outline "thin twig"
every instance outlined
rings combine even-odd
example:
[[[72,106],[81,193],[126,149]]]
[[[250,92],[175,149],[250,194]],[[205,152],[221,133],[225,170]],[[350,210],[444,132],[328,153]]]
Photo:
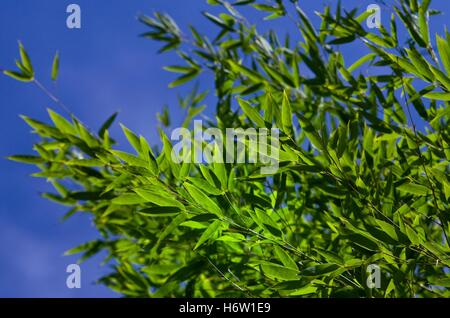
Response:
[[[73,114],[67,106],[57,97],[53,94],[42,84],[36,79],[34,79],[33,82],[38,88],[42,91],[52,100],[65,111],[71,116],[75,116]]]

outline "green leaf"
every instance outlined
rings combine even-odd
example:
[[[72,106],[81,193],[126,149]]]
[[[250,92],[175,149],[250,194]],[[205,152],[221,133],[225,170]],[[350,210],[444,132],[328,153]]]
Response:
[[[186,220],[187,216],[187,215],[183,213],[174,218],[169,225],[165,227],[163,231],[159,233],[158,238],[158,240],[151,250],[151,257],[154,258],[157,256],[157,252],[162,241],[169,235],[174,231],[176,230],[178,226]]]
[[[444,101],[450,101],[450,93],[436,92],[431,92],[424,95],[422,96],[429,99]]]
[[[450,90],[450,78],[444,73],[438,69],[433,66],[429,67],[436,78],[436,80],[440,82],[447,90]],[[425,91],[428,92],[434,88],[434,85],[429,87],[431,88],[430,89]]]
[[[410,48],[412,49],[404,49],[407,53],[409,58],[411,59],[412,63],[419,72],[420,77],[427,79],[431,79],[433,78],[433,74],[430,69],[430,65],[428,63],[415,48]]]
[[[82,263],[84,261],[92,256],[96,254],[105,246],[104,242],[99,240],[95,240],[87,243],[82,244],[65,252],[64,255],[72,255],[84,252],[84,255],[78,260],[78,264]]]
[[[426,187],[425,186],[413,183],[405,183],[397,187],[397,189],[403,192],[411,194],[420,195],[426,195],[430,193],[430,190]]]
[[[427,47],[428,43],[429,42],[425,42],[421,35],[417,30],[415,21],[412,16],[403,14],[399,9],[398,7],[394,7],[394,9],[399,17],[405,25],[411,37],[419,46],[424,48]]]
[[[267,212],[262,210],[256,207],[255,211],[258,223],[259,224],[265,229],[273,235],[277,237],[281,236],[282,234],[281,230],[278,225]]]
[[[32,64],[27,52],[26,51],[21,42],[19,40],[19,48],[21,60],[22,65],[24,66],[27,71],[27,74],[25,74],[31,76],[29,77],[34,77],[34,72]]]
[[[116,118],[118,114],[118,112],[115,112],[114,114],[109,117],[101,127],[98,133],[99,136],[103,138],[104,138],[105,131],[109,129]]]
[[[356,38],[356,36],[354,35],[349,35],[351,36],[340,37],[333,40],[328,43],[330,45],[339,45],[353,42]]]
[[[288,295],[291,296],[301,296],[310,294],[314,294],[316,293],[318,288],[314,286],[305,286],[305,287],[298,289]]]
[[[182,226],[194,229],[206,229],[208,226],[203,223],[202,223],[195,221],[190,220],[185,222],[184,222],[179,225]]]
[[[355,62],[347,69],[349,72],[353,72],[354,71],[358,68],[360,67],[367,62],[372,61],[378,56],[374,53],[370,53],[362,57]]]
[[[220,220],[216,220],[211,224],[210,224],[206,230],[203,233],[196,244],[194,248],[195,251],[197,249],[208,240],[212,238],[217,235],[218,235],[221,224],[221,222]]]
[[[436,40],[439,53],[442,63],[448,75],[450,75],[450,47],[449,43],[438,35],[436,35]]]
[[[198,205],[199,205],[209,212],[221,217],[222,215],[222,211],[220,207],[202,191],[193,185],[189,183],[185,182],[183,185]]]
[[[260,265],[263,272],[266,276],[272,279],[280,280],[284,281],[291,280],[295,280],[299,278],[299,271],[294,269],[288,268],[284,266],[273,263],[265,263]]]
[[[213,166],[213,171],[215,175],[219,181],[221,186],[222,192],[226,190],[228,186],[228,178],[227,171],[226,167],[224,163],[216,162]]]
[[[122,151],[116,150],[112,150],[111,152],[118,157],[127,163],[132,166],[142,167],[145,168],[149,168],[149,163],[144,160],[131,154]]]
[[[125,193],[113,199],[112,202],[113,204],[122,205],[134,205],[141,204],[147,202],[147,200],[136,194],[132,193]]]
[[[246,240],[245,236],[239,233],[229,233],[228,235],[224,235],[218,238],[217,241],[227,242],[234,243],[238,243],[243,242]]]
[[[299,118],[300,124],[305,134],[308,138],[314,147],[315,147],[320,150],[324,150],[325,149],[324,144],[321,137],[310,121],[305,117],[299,114]]]
[[[408,238],[411,242],[413,244],[418,245],[422,242],[421,241],[418,234],[417,234],[413,228],[408,225],[405,225],[405,232]]]
[[[289,98],[286,92],[286,91],[283,92],[282,111],[282,120],[283,130],[287,135],[291,136],[293,135],[293,131],[292,116],[293,116],[290,103]]]
[[[178,207],[170,206],[155,206],[157,207],[152,207],[143,209],[138,211],[138,213],[145,216],[156,217],[162,217],[173,216],[178,215],[181,211]]]
[[[393,54],[388,54],[389,58],[401,68],[405,71],[409,73],[413,74],[419,77],[421,77],[421,75],[418,71],[413,64],[412,64],[407,60],[401,57],[397,56]]]
[[[285,267],[295,270],[298,270],[298,267],[294,260],[281,248],[278,246],[274,246],[275,253],[277,257],[282,263]]]
[[[29,82],[33,81],[33,77],[29,75],[20,73],[14,71],[4,70],[3,73],[8,76],[16,80],[24,82]]]
[[[54,81],[56,81],[58,77],[59,71],[59,52],[56,52],[55,56],[54,57],[52,65],[51,78]]]
[[[375,221],[386,234],[394,240],[397,241],[399,240],[396,230],[394,226],[384,221],[376,219]]]
[[[141,147],[140,138],[129,129],[125,126],[122,124],[120,124],[121,127],[125,135],[129,142],[138,153],[141,152]]]
[[[180,165],[173,162],[172,158],[172,154],[173,148],[171,142],[167,136],[162,129],[159,129],[159,130],[163,145],[163,149],[162,153],[166,162],[170,167],[172,174],[177,178],[179,177]]]
[[[163,69],[170,72],[185,74],[192,72],[192,71],[196,69],[191,68],[193,67],[181,66],[165,66]]]
[[[67,120],[63,117],[50,109],[47,109],[50,116],[53,122],[58,129],[62,132],[68,134],[74,135],[74,136],[78,135],[76,128]]]
[[[201,178],[197,177],[188,177],[187,180],[194,184],[196,187],[209,194],[214,195],[218,195],[223,194],[223,191],[219,189],[218,189],[213,185],[207,181]]]
[[[29,75],[29,72],[22,63],[21,61],[17,60],[15,61],[17,66],[22,73],[23,74]]]
[[[302,271],[302,275],[307,276],[318,276],[328,274],[333,272],[340,268],[340,266],[336,264],[330,263],[328,264],[322,264],[311,266],[307,268]]]
[[[257,109],[251,106],[249,102],[238,98],[238,102],[244,113],[247,117],[248,118],[255,123],[257,127],[265,128],[265,123],[263,118],[260,114]]]
[[[429,31],[428,22],[427,11],[422,7],[420,7],[419,10],[419,27],[422,38],[426,44],[430,42],[430,38]]]
[[[222,28],[229,31],[230,31],[234,30],[224,22],[224,21],[217,17],[207,12],[203,12],[203,15],[207,18],[212,22]]]
[[[174,81],[169,84],[169,88],[173,88],[179,86],[192,80],[193,79],[200,73],[199,70],[195,69],[193,69],[193,70],[181,76]]]
[[[381,47],[387,48],[391,48],[392,46],[392,44],[379,36],[373,33],[368,33],[366,36],[366,38],[375,44]]]
[[[46,162],[47,161],[42,158],[37,156],[23,155],[14,155],[16,156],[11,156],[7,157],[7,159],[23,163],[32,164],[41,164]]]
[[[102,162],[102,161],[95,159],[75,159],[67,162],[65,163],[69,166],[91,167],[100,167],[105,165]]]
[[[150,202],[159,206],[168,207],[177,207],[180,209],[184,210],[184,205],[174,198],[170,197],[168,193],[156,193],[153,191],[149,191],[141,189],[134,189],[135,192],[144,199],[148,202]]]
[[[149,145],[145,138],[141,136],[140,138],[141,150],[142,153],[141,156],[147,163],[148,161],[148,167],[147,167],[154,175],[158,175],[158,166],[152,150]]]
[[[232,60],[228,60],[228,64],[229,64],[234,73],[248,77],[254,84],[264,82],[265,78],[259,73],[252,70],[240,64],[239,64]]]
[[[446,183],[448,182],[444,183],[444,191],[445,197],[448,201],[450,197],[450,183]]]

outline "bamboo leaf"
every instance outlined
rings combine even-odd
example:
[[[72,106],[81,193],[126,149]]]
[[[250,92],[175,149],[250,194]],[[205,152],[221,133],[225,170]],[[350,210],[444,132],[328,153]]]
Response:
[[[256,124],[257,127],[265,127],[265,123],[263,118],[260,114],[255,108],[250,105],[250,103],[244,100],[238,98],[238,102],[245,115],[252,121]]]
[[[426,195],[430,193],[429,189],[426,187],[422,185],[413,183],[405,183],[396,188],[399,190],[406,193],[418,195]]]
[[[56,81],[58,77],[59,71],[59,52],[56,52],[55,56],[54,57],[52,65],[51,78],[54,81]]]
[[[19,40],[19,48],[21,60],[22,65],[24,66],[27,71],[27,74],[25,75],[29,75],[31,78],[34,77],[34,72],[32,64],[28,54],[25,49],[21,42]]]
[[[202,245],[208,240],[209,240],[215,236],[218,236],[219,230],[221,225],[221,221],[217,220],[215,220],[212,224],[208,226],[208,227],[203,233],[196,244],[194,248],[195,251],[197,249]]]
[[[47,109],[50,116],[53,122],[58,129],[62,132],[68,134],[74,135],[78,135],[77,131],[73,125],[67,120],[63,117],[50,109]]]
[[[298,279],[300,273],[296,270],[288,268],[285,267],[277,264],[271,263],[266,263],[268,264],[263,264],[262,263],[261,268],[264,274],[270,278],[283,281],[292,280]]]
[[[282,109],[282,118],[283,130],[287,135],[291,136],[293,135],[293,131],[292,116],[293,116],[289,99],[285,90],[283,94]]]
[[[447,73],[447,75],[450,75],[450,44],[438,35],[436,35],[436,40],[439,53],[442,62],[445,69]]]
[[[222,216],[222,211],[220,207],[202,191],[193,185],[186,182],[185,181],[184,186],[189,193],[195,201],[196,203],[197,204],[204,208],[207,212],[212,213],[218,216]]]

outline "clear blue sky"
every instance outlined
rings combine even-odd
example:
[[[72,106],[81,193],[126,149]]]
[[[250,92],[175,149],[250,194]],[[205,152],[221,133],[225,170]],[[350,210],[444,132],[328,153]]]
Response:
[[[177,64],[174,55],[157,55],[158,44],[137,36],[146,30],[135,18],[140,13],[151,14],[154,10],[168,12],[183,28],[192,23],[200,29],[211,29],[212,25],[199,13],[208,8],[205,0],[70,0],[1,0],[0,5],[0,68],[12,68],[14,59],[18,56],[17,40],[21,40],[29,51],[37,72],[37,77],[62,99],[88,126],[96,128],[114,111],[120,110],[119,121],[157,143],[156,115],[165,103],[176,110],[176,91],[167,88],[167,84],[174,79],[173,75],[162,70],[163,65]],[[46,107],[56,108],[46,96],[32,85],[20,83],[0,75],[0,172],[0,297],[111,297],[118,296],[101,285],[92,284],[96,279],[108,272],[108,268],[100,266],[101,258],[97,257],[82,264],[82,288],[70,290],[66,286],[66,265],[76,262],[77,256],[63,256],[64,251],[79,244],[98,237],[88,216],[80,214],[61,224],[60,218],[68,209],[41,198],[39,194],[52,189],[45,181],[28,176],[36,171],[34,167],[7,161],[3,158],[9,155],[30,153],[35,136],[31,136],[29,127],[19,118],[19,113],[42,120],[47,120]],[[82,11],[82,30],[70,30],[66,28],[66,7],[71,3],[79,4]],[[432,30],[442,33],[450,8],[449,1],[435,1],[434,6],[445,13],[434,20]],[[56,50],[60,51],[61,59],[60,78],[55,87],[49,80],[52,58]],[[321,0],[300,1],[311,17],[314,10],[321,10],[323,4],[336,2]],[[374,1],[343,0],[343,5],[348,8],[365,7]],[[123,146],[125,142],[117,125],[111,132]],[[355,60],[362,55],[362,50],[349,52],[349,60]],[[279,31],[294,32],[292,28],[276,22]],[[383,20],[387,20],[390,14],[388,7],[383,7]],[[252,21],[261,22],[261,16],[255,15]]]

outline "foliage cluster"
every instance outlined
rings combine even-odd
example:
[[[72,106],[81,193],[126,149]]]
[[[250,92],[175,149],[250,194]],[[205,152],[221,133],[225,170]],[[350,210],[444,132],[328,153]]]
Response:
[[[320,12],[321,26],[313,25],[296,0],[257,1],[247,0],[231,3],[221,0],[209,0],[210,5],[223,7],[222,14],[203,13],[219,31],[212,40],[193,27],[185,35],[168,15],[141,16],[140,20],[149,30],[142,36],[164,43],[161,52],[176,51],[183,63],[165,68],[180,75],[169,87],[187,83],[206,71],[214,75],[215,116],[207,125],[224,130],[231,127],[280,127],[280,169],[271,176],[261,175],[259,164],[176,164],[171,159],[172,143],[161,129],[162,150],[158,150],[143,137],[121,126],[135,153],[116,150],[108,129],[114,120],[115,114],[95,134],[72,114],[70,120],[50,110],[51,123],[45,123],[23,116],[25,120],[42,139],[34,147],[37,155],[15,156],[11,159],[36,165],[41,170],[33,175],[50,180],[58,192],[45,194],[46,198],[71,207],[68,216],[78,212],[90,213],[102,238],[75,248],[69,253],[83,253],[83,260],[105,249],[112,264],[112,273],[99,281],[121,294],[132,297],[229,297],[346,297],[450,297],[449,199],[450,195],[449,167],[450,35],[432,37],[429,33],[429,17],[435,14],[428,0],[399,0],[388,26],[368,31],[363,27],[371,12],[346,11],[338,4]],[[263,34],[241,14],[242,9],[268,12],[265,20],[280,19],[295,25],[300,33],[282,37],[272,30]],[[185,128],[206,108],[201,104],[208,93],[193,89],[190,95],[180,100],[181,107],[187,109]],[[18,80],[36,82],[29,57],[21,45],[20,73],[5,72]],[[371,51],[352,64],[345,60],[340,47],[362,44]],[[368,289],[366,268],[371,263],[381,267],[382,289]],[[414,112],[419,115],[425,129],[416,129]],[[162,123],[169,123],[168,112],[159,115]],[[51,77],[57,78],[57,60]]]

